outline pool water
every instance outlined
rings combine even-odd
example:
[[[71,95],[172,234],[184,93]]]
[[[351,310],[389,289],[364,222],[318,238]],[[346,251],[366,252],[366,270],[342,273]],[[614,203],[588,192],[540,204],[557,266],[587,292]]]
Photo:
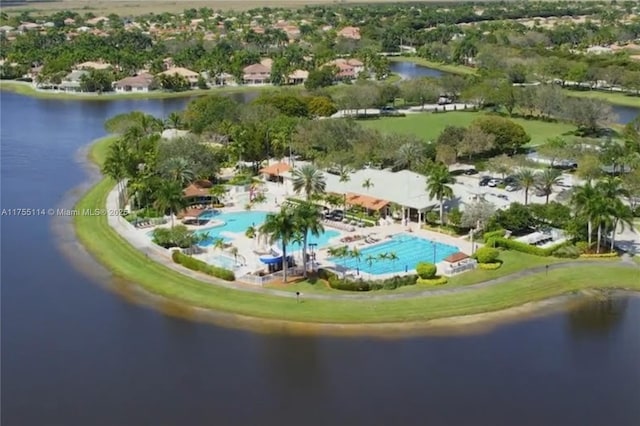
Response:
[[[210,246],[214,243],[216,239],[221,238],[226,242],[230,242],[232,240],[224,234],[228,232],[233,233],[244,234],[249,227],[253,226],[257,228],[265,221],[268,212],[260,211],[245,211],[229,213],[220,213],[216,211],[205,211],[198,218],[205,218],[215,220],[223,221],[224,225],[210,227],[197,230],[195,234],[199,235],[208,234],[208,237],[198,245],[205,247]],[[319,247],[326,246],[331,239],[339,235],[338,231],[326,229],[324,233],[317,237],[310,235],[308,239],[308,244],[315,243]],[[301,246],[296,243],[287,244],[287,251],[291,253],[301,250]]]
[[[354,270],[358,268],[362,271],[374,275],[404,272],[405,268],[410,271],[415,269],[417,263],[422,262],[438,263],[447,257],[459,251],[457,247],[436,242],[408,234],[399,234],[386,241],[360,250],[361,254],[360,260],[352,258],[330,258],[329,260],[337,265]],[[385,253],[396,253],[398,260],[378,259],[377,256]],[[375,258],[370,262],[366,261],[369,256]]]

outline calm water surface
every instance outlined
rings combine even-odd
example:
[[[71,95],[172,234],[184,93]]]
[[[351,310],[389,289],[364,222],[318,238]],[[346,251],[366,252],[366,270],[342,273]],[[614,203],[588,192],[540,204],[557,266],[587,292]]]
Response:
[[[2,424],[8,426],[179,425],[390,425],[581,425],[640,425],[640,298],[623,298],[587,305],[579,310],[506,325],[485,334],[472,336],[416,337],[399,340],[364,338],[304,337],[259,334],[184,321],[127,302],[77,271],[56,247],[49,218],[3,217],[1,224],[2,342]],[[87,179],[74,157],[78,149],[103,134],[102,121],[117,113],[138,109],[161,116],[183,107],[185,100],[90,102],[40,100],[1,93],[1,208],[54,207],[73,188]]]

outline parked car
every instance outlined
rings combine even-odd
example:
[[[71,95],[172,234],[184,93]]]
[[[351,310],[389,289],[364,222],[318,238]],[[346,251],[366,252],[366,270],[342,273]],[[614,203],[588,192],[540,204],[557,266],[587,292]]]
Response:
[[[517,178],[514,176],[509,176],[504,179],[504,183],[507,185],[513,185],[517,183]]]
[[[489,180],[490,181],[486,184],[490,187],[495,187],[499,185],[501,181],[498,179],[494,179],[496,178]]]
[[[485,177],[487,176],[483,177],[482,177],[479,182],[479,186],[487,186],[488,184],[492,179],[491,177]]]
[[[507,195],[503,194],[498,194],[497,197],[504,200],[508,200],[509,199]]]
[[[518,190],[518,186],[514,184],[510,184],[505,187],[505,190],[509,192],[513,192]]]
[[[548,195],[547,191],[546,191],[543,189],[536,189],[535,194],[536,196],[540,197],[544,197]]]
[[[464,171],[464,174],[467,175],[474,175],[478,173],[479,172],[475,169],[468,169]]]

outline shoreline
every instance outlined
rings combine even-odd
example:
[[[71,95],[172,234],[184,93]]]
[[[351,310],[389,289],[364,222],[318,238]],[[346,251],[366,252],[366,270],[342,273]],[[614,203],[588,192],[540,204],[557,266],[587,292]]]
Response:
[[[604,269],[605,277],[617,272],[615,280],[605,279],[594,285],[585,285],[582,276],[575,282],[557,277],[542,278],[544,274],[537,273],[488,288],[473,289],[453,295],[435,295],[431,297],[415,297],[392,301],[362,300],[315,300],[304,297],[299,305],[292,294],[283,297],[225,288],[184,275],[146,258],[143,253],[129,245],[108,224],[100,223],[100,217],[83,221],[81,217],[68,218],[65,227],[71,231],[61,243],[62,250],[72,258],[90,259],[99,268],[76,265],[84,272],[89,271],[93,281],[98,281],[130,300],[147,305],[166,313],[196,320],[211,318],[229,325],[246,327],[248,323],[268,324],[271,331],[291,328],[323,333],[330,332],[361,334],[372,332],[377,335],[384,329],[396,333],[400,330],[433,329],[448,324],[468,325],[497,314],[529,306],[546,306],[547,301],[592,289],[640,291],[640,284],[631,278],[636,274],[635,268],[607,265],[586,265],[582,269],[588,276]],[[97,166],[85,156],[83,164],[93,180],[69,192],[77,206],[103,205],[112,186],[108,179],[101,179]],[[81,151],[95,160],[96,142],[109,143],[109,138],[102,138]]]
[[[103,94],[89,93],[69,93],[35,89],[29,82],[23,82],[12,80],[0,80],[0,92],[4,92],[13,93],[39,99],[67,100],[90,101],[138,100],[157,99],[188,98],[192,98],[219,93],[227,94],[260,92],[264,90],[277,88],[274,86],[269,85],[259,86],[229,86],[214,88],[203,90],[199,89],[180,92],[169,92],[155,91],[144,93],[118,93],[112,92]]]
[[[617,93],[598,90],[576,90],[569,88],[563,88],[563,93],[570,97],[589,98],[601,100],[614,105],[635,108],[640,108],[640,96],[627,95],[622,93]],[[476,69],[466,66],[441,63],[414,56],[395,56],[388,58],[390,62],[409,62],[443,72],[463,76],[476,74]]]

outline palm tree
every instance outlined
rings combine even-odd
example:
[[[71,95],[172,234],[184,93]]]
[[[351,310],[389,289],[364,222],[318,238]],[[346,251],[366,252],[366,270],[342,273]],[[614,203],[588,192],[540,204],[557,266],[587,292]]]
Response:
[[[303,242],[303,272],[305,279],[307,275],[307,258],[306,258],[309,234],[318,237],[324,232],[324,229],[319,216],[318,208],[313,204],[309,202],[305,202],[299,204],[294,207],[293,211],[295,226],[296,230],[302,234]]]
[[[122,140],[118,140],[109,147],[109,152],[105,160],[102,168],[102,172],[117,182],[118,194],[118,207],[120,207],[122,196],[123,179],[126,177],[127,171],[125,166],[129,158],[128,150]]]
[[[587,236],[589,248],[592,244],[593,224],[601,213],[600,199],[601,195],[597,189],[588,181],[585,185],[576,188],[572,196],[571,203],[574,207],[577,214],[586,218],[587,222]]]
[[[166,161],[163,168],[166,175],[173,180],[179,182],[182,186],[192,181],[195,177],[195,175],[188,160],[182,157],[172,157]]]
[[[265,221],[260,228],[260,233],[268,238],[269,243],[273,244],[280,240],[282,247],[282,258],[283,280],[286,284],[287,278],[287,256],[286,247],[293,237],[296,230],[296,222],[292,210],[283,206],[279,213],[272,213],[267,215]]]
[[[234,257],[234,261],[236,265],[237,263],[237,258],[239,253],[239,249],[237,247],[233,246],[230,248],[230,252]]]
[[[536,182],[536,174],[532,170],[527,168],[522,168],[524,169],[520,169],[516,175],[516,180],[521,188],[525,194],[525,205],[529,204],[528,203],[528,196],[530,188],[534,186]]]
[[[401,145],[396,152],[394,165],[396,169],[410,169],[417,164],[419,164],[423,160],[424,152],[423,148],[419,144],[415,143],[408,142]]]
[[[156,199],[154,205],[155,208],[162,212],[169,210],[171,218],[171,226],[173,229],[174,223],[174,213],[176,213],[184,208],[186,204],[184,199],[181,185],[177,182],[173,181],[164,181],[161,185],[156,193]]]
[[[548,168],[541,173],[537,175],[537,181],[535,186],[540,190],[544,192],[546,197],[545,204],[548,204],[549,200],[549,197],[552,192],[554,187],[558,185],[561,181],[561,175],[560,171],[556,169]]]
[[[349,253],[349,257],[350,257],[356,260],[356,264],[358,269],[359,269],[359,263],[362,257],[362,254],[360,250],[356,247],[354,247]]]
[[[224,249],[225,245],[224,239],[219,237],[217,238],[215,238],[213,242],[213,248],[220,251]]]
[[[394,267],[395,270],[395,263],[399,258],[397,254],[398,253],[393,252],[389,252],[387,257],[392,263],[392,264]]]
[[[174,112],[170,113],[168,117],[167,118],[166,123],[170,128],[179,129],[182,127],[182,114],[174,111]]]
[[[352,169],[347,166],[343,165],[342,164],[339,168],[339,181],[341,184],[345,184],[344,186],[351,180],[351,176],[350,176],[353,171]],[[347,193],[345,189],[344,194],[344,210],[346,213],[347,205]]]
[[[373,255],[369,255],[366,257],[366,261],[370,268],[371,266],[372,268],[373,263],[377,258],[377,257]]]
[[[296,193],[304,192],[307,200],[310,200],[312,196],[322,194],[325,192],[326,184],[325,178],[322,172],[313,165],[305,165],[293,171],[293,188]]]
[[[291,240],[291,244],[296,244],[302,252],[302,250],[304,240],[302,232],[296,231],[293,236]],[[304,254],[302,254],[302,262],[304,262]]]
[[[601,180],[595,185],[595,189],[599,192],[601,201],[600,206],[603,210],[600,216],[600,220],[598,226],[598,235],[597,252],[599,253],[601,233],[601,224],[610,218],[612,228],[612,233],[614,236],[619,223],[632,225],[629,220],[630,208],[627,212],[627,206],[622,203],[622,199],[629,196],[629,193],[623,184],[623,181],[618,177],[611,177],[609,176]],[[612,249],[613,247],[613,235],[612,237]]]
[[[370,178],[368,178],[364,180],[362,184],[362,188],[366,189],[367,191],[368,192],[370,188],[372,188],[374,185]]]
[[[615,236],[618,231],[618,227],[621,228],[619,232],[624,231],[626,225],[632,230],[634,229],[633,220],[633,212],[631,208],[623,203],[621,199],[616,199],[613,203],[609,204],[609,209],[610,218],[612,222],[611,226],[610,251],[614,251],[615,241]]]
[[[433,167],[432,167],[427,178],[427,190],[431,198],[437,198],[440,204],[440,223],[444,224],[444,198],[453,198],[453,189],[448,185],[456,183],[456,181],[449,171],[448,167],[444,163],[439,163]]]

